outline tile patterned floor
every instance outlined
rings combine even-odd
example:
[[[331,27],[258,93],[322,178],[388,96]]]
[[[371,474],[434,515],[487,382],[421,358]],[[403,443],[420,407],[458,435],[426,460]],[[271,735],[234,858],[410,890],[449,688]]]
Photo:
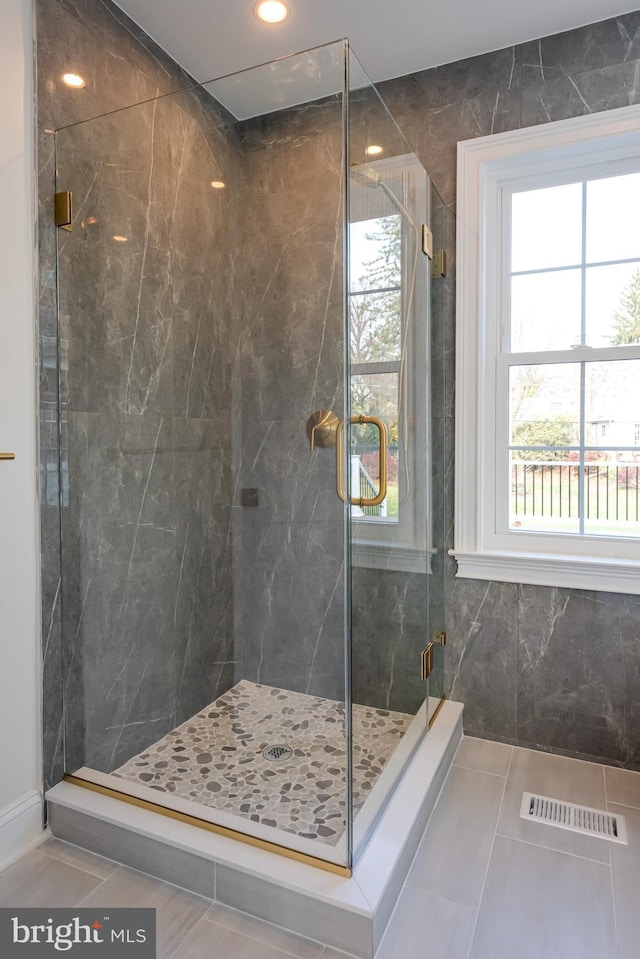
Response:
[[[376,959],[563,959],[638,959],[640,936],[640,774],[478,740],[465,738],[460,746],[377,955]],[[47,841],[0,874],[0,906],[126,905],[155,906],[158,910],[158,959],[345,959],[345,955],[63,843]],[[601,806],[626,817],[629,833],[628,847],[576,835],[567,849],[566,832],[534,823],[516,823],[513,812],[518,790],[549,791],[555,796],[583,804]]]
[[[195,716],[114,771],[114,775],[267,825],[334,845],[344,833],[346,820],[345,729],[344,705],[334,701],[242,680]],[[353,705],[353,814],[358,812],[414,717],[407,714]],[[293,749],[292,759],[273,762],[263,757],[263,750],[270,745],[284,745]]]

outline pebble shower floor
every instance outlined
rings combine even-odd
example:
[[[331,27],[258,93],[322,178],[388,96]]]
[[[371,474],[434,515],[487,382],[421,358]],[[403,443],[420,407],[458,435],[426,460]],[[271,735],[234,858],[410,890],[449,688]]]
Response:
[[[346,830],[346,785],[345,712],[343,703],[242,680],[204,709],[114,771],[113,775],[168,793],[317,841],[335,845]],[[408,714],[353,705],[353,813],[357,814],[414,717]],[[288,746],[293,751],[291,757],[277,760],[265,758],[262,751],[271,746]]]

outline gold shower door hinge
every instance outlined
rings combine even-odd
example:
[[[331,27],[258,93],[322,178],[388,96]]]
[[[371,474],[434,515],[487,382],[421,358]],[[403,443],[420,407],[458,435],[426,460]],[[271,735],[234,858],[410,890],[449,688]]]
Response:
[[[73,197],[71,191],[61,191],[55,193],[54,200],[54,221],[56,227],[70,231],[72,230],[73,208]]]
[[[435,278],[446,277],[446,251],[442,249],[434,254],[431,263],[431,277]]]
[[[432,643],[441,645],[445,647],[447,639],[445,631],[434,630],[432,634]]]
[[[433,647],[434,645],[431,641],[426,648],[422,651],[421,658],[421,678],[423,681],[428,679],[429,676],[433,669]]]
[[[433,257],[433,235],[427,224],[422,224],[422,252],[431,260]]]

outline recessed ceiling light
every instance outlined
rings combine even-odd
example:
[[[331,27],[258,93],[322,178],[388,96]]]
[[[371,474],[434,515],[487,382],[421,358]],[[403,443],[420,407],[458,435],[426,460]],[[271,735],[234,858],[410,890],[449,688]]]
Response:
[[[225,183],[223,181],[217,180],[213,180],[215,181],[211,181],[211,187],[215,189],[222,189],[225,187]]]
[[[373,144],[367,147],[365,151],[368,156],[375,156],[379,155],[383,152],[383,148],[379,145]]]
[[[75,89],[81,89],[86,86],[86,82],[80,75],[73,73],[65,73],[62,77],[64,84],[69,87]]]
[[[268,23],[275,23],[282,22],[289,15],[289,10],[286,4],[280,0],[263,0],[254,6],[255,15],[261,20]]]
[[[120,235],[115,235],[111,238],[115,241],[121,243],[127,242],[128,238],[124,236]]]

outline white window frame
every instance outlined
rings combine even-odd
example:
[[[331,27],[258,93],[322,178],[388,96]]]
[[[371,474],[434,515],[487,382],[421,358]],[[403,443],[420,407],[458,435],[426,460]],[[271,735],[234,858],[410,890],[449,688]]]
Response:
[[[409,447],[408,468],[413,491],[409,503],[400,506],[399,520],[352,515],[352,562],[354,566],[420,573],[429,572],[431,562],[429,499],[431,492],[430,472],[428,466],[423,488],[419,491],[418,472],[428,456],[427,427],[429,420],[427,381],[429,364],[427,325],[430,274],[423,253],[419,249],[407,347],[408,405],[408,421],[422,420],[424,424],[424,448],[416,449]],[[379,175],[388,185],[404,175],[414,178],[418,164],[413,154],[367,162],[364,166]],[[355,187],[350,187],[349,222],[355,222],[372,217],[370,186]],[[404,291],[414,252],[414,239],[409,236],[411,232],[401,216],[403,236],[402,285]],[[400,360],[386,363],[350,364],[350,375],[399,371]],[[425,181],[425,210],[411,212],[419,229],[428,219],[429,188],[427,175],[420,166],[420,172]],[[384,200],[384,193],[380,193],[381,208],[397,214],[397,209]],[[424,273],[421,284],[419,273]],[[415,184],[410,189],[420,189]],[[399,469],[404,469],[400,460]]]
[[[640,106],[633,106],[458,143],[456,396],[455,545],[450,552],[458,562],[458,577],[640,594],[640,539],[500,530],[496,503],[497,495],[505,496],[504,477],[498,477],[497,435],[504,436],[504,403],[499,403],[497,387],[501,357],[504,270],[502,192],[513,179],[555,174],[564,182],[571,181],[570,171],[578,171],[575,180],[610,163],[640,158]],[[608,348],[611,358],[634,359],[640,356],[639,347]],[[572,361],[594,359],[593,352],[586,348],[570,350]],[[521,354],[518,361],[526,363],[526,354]]]

